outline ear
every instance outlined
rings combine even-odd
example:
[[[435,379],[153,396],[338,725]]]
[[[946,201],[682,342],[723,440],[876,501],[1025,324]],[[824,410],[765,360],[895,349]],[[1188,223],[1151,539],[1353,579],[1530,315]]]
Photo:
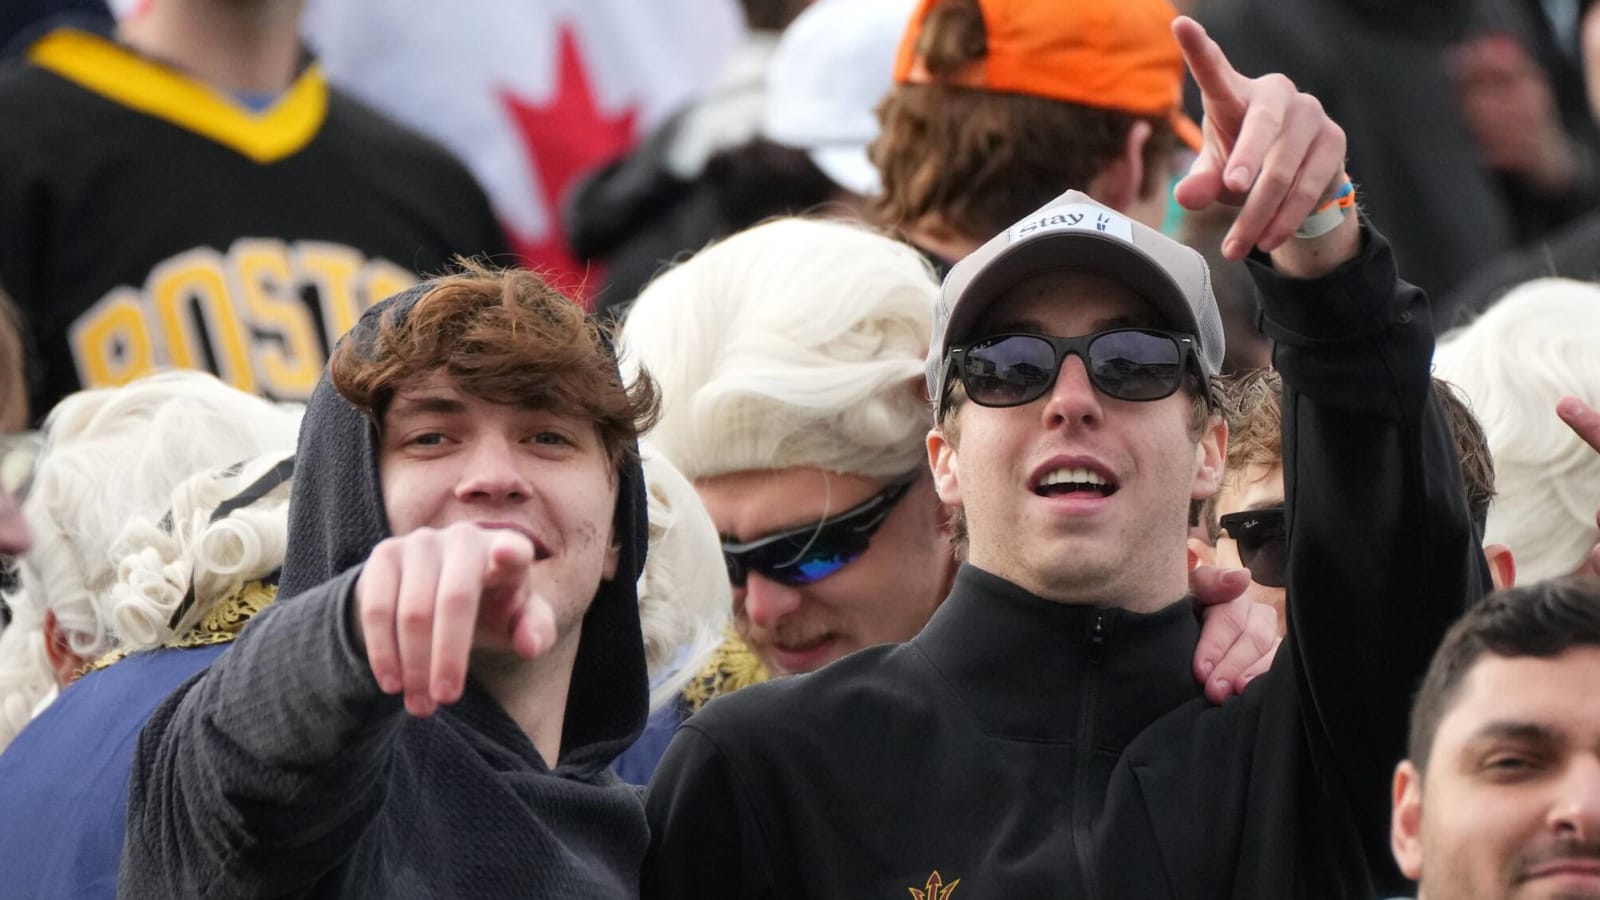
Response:
[[[933,473],[935,489],[942,503],[948,507],[962,507],[959,477],[959,464],[955,445],[947,439],[940,428],[936,427],[928,432],[926,443],[930,467]]]
[[[1126,210],[1140,200],[1140,189],[1144,179],[1144,152],[1145,146],[1152,133],[1152,126],[1144,120],[1135,120],[1129,129],[1120,153],[1113,159],[1091,180],[1088,193],[1098,201],[1117,210]]]
[[[64,687],[79,679],[79,670],[90,661],[72,651],[69,639],[59,623],[53,610],[46,610],[44,628],[45,648],[47,657],[58,684]]]
[[[1497,543],[1484,545],[1483,552],[1490,571],[1494,589],[1501,590],[1514,586],[1515,582],[1515,564],[1512,550],[1505,544]]]
[[[1191,495],[1192,500],[1205,500],[1214,495],[1220,487],[1224,472],[1228,434],[1227,422],[1219,415],[1210,415],[1196,448],[1196,472]]]
[[[1189,537],[1186,542],[1187,554],[1187,567],[1190,571],[1200,566],[1215,566],[1216,548],[1198,537]]]
[[[1423,872],[1423,861],[1421,828],[1422,806],[1422,776],[1410,760],[1403,760],[1396,768],[1392,788],[1391,849],[1402,873],[1412,880],[1420,880]]]

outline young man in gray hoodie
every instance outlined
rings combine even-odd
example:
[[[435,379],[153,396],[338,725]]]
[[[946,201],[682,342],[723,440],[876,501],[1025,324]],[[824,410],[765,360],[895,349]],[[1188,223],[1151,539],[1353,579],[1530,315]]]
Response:
[[[415,287],[371,309],[338,346],[307,410],[300,438],[281,600],[248,627],[233,649],[160,705],[141,737],[133,768],[119,896],[483,897],[536,895],[593,898],[634,896],[647,835],[639,800],[606,766],[639,733],[646,715],[647,679],[634,589],[646,546],[645,498],[634,440],[655,414],[655,391],[647,377],[625,386],[608,342],[576,306],[529,272],[471,270]]]

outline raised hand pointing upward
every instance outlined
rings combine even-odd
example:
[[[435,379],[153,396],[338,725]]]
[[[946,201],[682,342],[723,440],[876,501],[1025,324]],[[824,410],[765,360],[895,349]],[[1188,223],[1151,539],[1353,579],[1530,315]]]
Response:
[[[1269,253],[1286,247],[1296,259],[1307,256],[1336,264],[1354,255],[1358,240],[1353,219],[1316,240],[1295,240],[1296,229],[1345,184],[1346,136],[1314,96],[1300,91],[1286,76],[1277,73],[1248,79],[1234,68],[1219,45],[1191,18],[1179,16],[1172,27],[1202,95],[1204,144],[1188,175],[1175,187],[1176,201],[1194,211],[1218,202],[1243,207],[1223,243],[1223,255],[1231,261],[1243,258],[1253,245]]]

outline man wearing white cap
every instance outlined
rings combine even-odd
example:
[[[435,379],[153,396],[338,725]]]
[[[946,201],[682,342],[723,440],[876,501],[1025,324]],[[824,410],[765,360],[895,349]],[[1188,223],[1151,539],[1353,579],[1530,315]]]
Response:
[[[937,417],[927,447],[940,499],[960,512],[968,550],[949,597],[912,642],[860,652],[814,674],[751,688],[708,707],[684,726],[663,761],[647,801],[653,841],[643,883],[645,897],[914,897],[918,900],[1037,897],[1368,897],[1405,887],[1387,859],[1388,773],[1404,749],[1408,695],[1440,634],[1487,580],[1473,542],[1451,444],[1428,383],[1431,336],[1426,298],[1397,278],[1387,243],[1353,214],[1341,132],[1316,102],[1280,76],[1243,79],[1193,21],[1179,19],[1176,33],[1206,100],[1205,147],[1176,196],[1191,208],[1220,201],[1243,206],[1223,250],[1234,259],[1249,252],[1283,378],[1286,499],[1290,532],[1290,636],[1273,667],[1232,704],[1207,707],[1181,659],[1198,635],[1179,564],[1193,504],[1215,491],[1227,434],[1209,396],[1222,356],[1220,318],[1200,254],[1075,191],[1013,224],[951,270],[935,321],[926,374]]]

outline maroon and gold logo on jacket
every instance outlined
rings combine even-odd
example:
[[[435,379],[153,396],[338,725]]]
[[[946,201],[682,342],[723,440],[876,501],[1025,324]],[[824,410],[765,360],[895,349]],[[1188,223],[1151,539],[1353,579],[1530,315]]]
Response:
[[[913,887],[908,889],[914,900],[950,900],[955,889],[960,882],[959,878],[945,885],[939,872],[935,869],[929,877],[923,889],[918,889]]]

